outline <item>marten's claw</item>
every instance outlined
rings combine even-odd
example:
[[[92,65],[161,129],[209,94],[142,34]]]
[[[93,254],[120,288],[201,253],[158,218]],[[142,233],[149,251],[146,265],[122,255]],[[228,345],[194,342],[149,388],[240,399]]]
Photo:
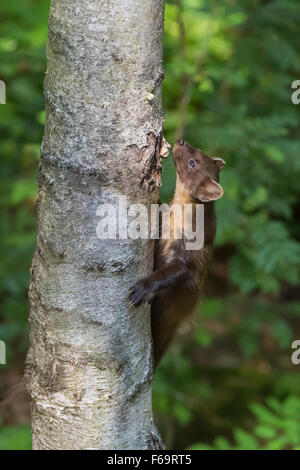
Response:
[[[130,288],[129,295],[129,303],[134,306],[137,307],[144,303],[151,303],[153,299],[154,295],[145,285],[144,281],[140,281]]]

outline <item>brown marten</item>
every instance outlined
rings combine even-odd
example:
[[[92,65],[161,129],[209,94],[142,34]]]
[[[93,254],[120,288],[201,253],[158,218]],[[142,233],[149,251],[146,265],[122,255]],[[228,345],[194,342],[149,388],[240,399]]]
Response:
[[[152,303],[151,318],[155,366],[157,365],[172,339],[178,327],[195,308],[207,271],[208,264],[216,231],[216,219],[214,201],[222,197],[223,190],[219,183],[219,173],[225,162],[219,158],[212,158],[180,139],[173,148],[173,156],[177,172],[176,189],[171,204],[178,204],[182,207],[186,204],[192,204],[193,215],[192,222],[195,229],[194,211],[197,204],[204,204],[204,242],[201,249],[194,250],[185,248],[187,240],[184,235],[184,227],[181,239],[173,234],[178,229],[172,211],[170,217],[170,231],[171,237],[167,239],[160,238],[155,255],[154,272],[136,283],[130,290],[129,297],[130,301],[135,307],[143,303]]]

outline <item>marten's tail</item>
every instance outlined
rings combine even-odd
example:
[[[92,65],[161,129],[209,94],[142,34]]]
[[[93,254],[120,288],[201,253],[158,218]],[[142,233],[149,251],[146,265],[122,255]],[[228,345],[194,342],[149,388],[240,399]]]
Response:
[[[169,346],[173,338],[180,323],[180,322],[175,313],[166,308],[164,309],[160,309],[161,306],[159,301],[154,300],[152,304],[151,321],[151,326],[153,342],[154,368],[156,368]]]
[[[154,366],[156,367],[165,353],[173,339],[180,325],[190,319],[197,303],[199,292],[186,292],[178,288],[176,293],[174,289],[167,291],[168,290],[163,291],[153,300],[151,308],[151,325],[153,342]]]

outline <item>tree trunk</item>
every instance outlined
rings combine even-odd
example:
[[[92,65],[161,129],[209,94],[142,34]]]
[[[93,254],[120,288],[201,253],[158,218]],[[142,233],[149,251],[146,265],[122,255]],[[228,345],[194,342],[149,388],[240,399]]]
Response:
[[[151,401],[152,355],[149,306],[136,309],[128,307],[128,291],[131,284],[152,270],[153,240],[100,240],[96,233],[98,205],[109,202],[117,208],[119,195],[127,196],[128,204],[139,202],[148,206],[157,201],[160,182],[160,151],[163,122],[161,97],[164,0],[124,0],[120,2],[97,0],[51,0],[45,86],[46,108],[46,122],[39,172],[38,224],[37,249],[32,263],[30,293],[30,345],[26,367],[26,377],[31,397],[33,449],[157,449],[162,445],[153,422]]]

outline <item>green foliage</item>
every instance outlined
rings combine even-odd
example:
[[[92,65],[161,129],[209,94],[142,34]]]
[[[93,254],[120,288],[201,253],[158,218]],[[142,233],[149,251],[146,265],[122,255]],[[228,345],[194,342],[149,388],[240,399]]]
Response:
[[[249,419],[247,408],[259,397],[263,398],[272,392],[279,397],[293,395],[299,391],[297,371],[283,372],[283,366],[288,370],[291,366],[291,344],[294,338],[293,329],[294,322],[298,320],[300,304],[290,302],[275,304],[266,299],[251,299],[240,296],[228,296],[226,300],[210,298],[204,299],[199,306],[199,321],[186,334],[186,341],[177,341],[162,362],[155,375],[153,395],[154,407],[159,417],[160,425],[166,435],[169,427],[177,426],[195,430],[195,435],[200,432],[205,440],[208,436],[213,440],[213,435],[218,431],[231,435],[233,421],[240,426],[249,426]],[[189,418],[185,423],[174,410],[174,406],[179,403]],[[167,437],[166,444],[170,448],[178,446],[175,435]],[[192,442],[187,440],[186,445]]]
[[[185,138],[195,146],[205,149],[208,154],[221,156],[228,162],[221,179],[226,193],[217,206],[219,224],[217,242],[219,246],[235,244],[236,249],[230,261],[230,280],[244,293],[259,289],[263,292],[279,293],[282,281],[294,284],[298,282],[300,260],[299,227],[295,227],[293,212],[300,193],[299,181],[300,167],[298,155],[299,127],[299,114],[297,106],[293,106],[290,99],[292,82],[300,76],[300,58],[298,45],[293,39],[297,28],[295,22],[300,15],[300,9],[296,0],[279,0],[270,2],[216,1],[193,1],[185,0],[181,11],[178,2],[168,2],[166,10],[165,62],[166,78],[164,85],[164,96],[166,111],[166,131],[168,139],[173,142],[183,126]],[[162,196],[167,199],[171,194],[172,188],[168,182]],[[185,35],[180,37],[179,18],[185,23]],[[169,171],[170,162],[166,166],[166,180],[175,175]],[[185,109],[180,105],[185,96]]]
[[[45,67],[45,44],[49,1],[25,0],[16,6],[13,2],[7,2],[1,6],[0,19],[0,79],[6,83],[7,95],[7,105],[0,105],[0,153],[1,157],[0,188],[0,234],[1,238],[0,255],[1,260],[0,271],[0,338],[6,341],[8,348],[8,362],[11,362],[13,353],[24,351],[27,340],[27,317],[28,313],[27,294],[29,279],[29,270],[34,248],[36,233],[35,211],[34,206],[37,188],[36,179],[36,170],[39,157],[39,149],[43,131],[43,122],[41,118],[44,108],[44,101],[42,93],[42,84]]]
[[[260,448],[260,436],[253,434],[247,409],[258,397],[262,399],[284,386],[286,395],[298,392],[292,373],[285,380],[275,371],[290,367],[290,345],[299,330],[299,295],[293,303],[286,292],[299,283],[300,249],[300,228],[298,223],[300,187],[299,140],[299,108],[291,103],[291,83],[300,77],[300,59],[298,43],[294,42],[300,10],[297,0],[252,1],[188,0],[179,1],[167,1],[165,29],[165,76],[163,94],[166,113],[165,133],[169,143],[183,137],[194,146],[204,149],[208,154],[224,158],[227,163],[220,177],[225,196],[216,204],[218,220],[215,261],[219,275],[212,277],[214,288],[209,284],[209,294],[199,306],[197,314],[197,325],[188,336],[180,351],[176,345],[156,373],[154,384],[154,403],[169,446],[178,448],[179,444],[174,435],[169,435],[168,429],[173,426],[185,427],[189,436],[184,442],[188,445],[193,435],[202,434],[202,442],[214,442],[216,434],[225,435],[214,444],[219,448],[228,448],[232,439],[231,428],[249,429],[235,432],[236,448]],[[168,201],[174,189],[175,174],[173,162],[170,158],[164,164],[164,182],[160,198]],[[185,415],[193,418],[184,423],[173,410],[174,399],[187,409]],[[208,395],[193,401],[195,383],[200,389],[204,382]],[[189,360],[177,367],[181,355]],[[278,438],[269,436],[270,444]],[[165,408],[158,405],[163,401],[167,402]],[[177,398],[173,389],[180,391]],[[297,445],[290,440],[286,445]],[[268,432],[260,427],[258,432]]]
[[[0,450],[31,450],[31,434],[30,429],[28,425],[19,425],[3,428],[0,423]]]
[[[299,420],[300,404],[300,400],[299,396],[290,396],[282,402],[273,397],[268,399],[266,406],[255,403],[250,407],[255,418],[255,422],[254,427],[251,433],[238,428],[233,432],[234,444],[224,437],[217,437],[212,446],[200,443],[192,445],[189,449],[200,450],[206,449],[212,450],[299,450],[300,446],[300,425]]]

